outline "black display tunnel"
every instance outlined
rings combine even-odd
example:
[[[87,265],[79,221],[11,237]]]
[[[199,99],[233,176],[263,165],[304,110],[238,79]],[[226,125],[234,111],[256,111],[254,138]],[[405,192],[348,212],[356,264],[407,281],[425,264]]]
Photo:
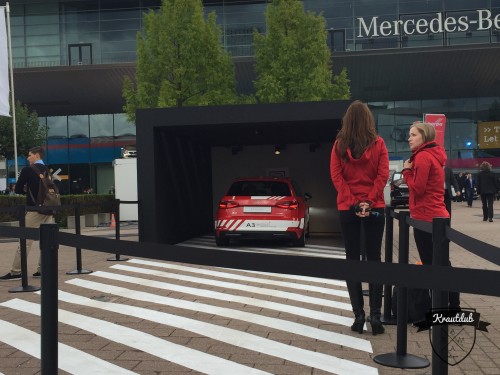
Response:
[[[236,154],[242,146],[261,145],[269,145],[273,147],[281,144],[308,143],[312,145],[330,141],[340,127],[342,117],[351,101],[333,101],[329,102],[318,102],[170,108],[138,110],[136,115],[137,135],[137,153],[139,216],[139,237],[140,241],[174,244],[198,236],[213,232],[212,156],[212,147],[228,146]]]

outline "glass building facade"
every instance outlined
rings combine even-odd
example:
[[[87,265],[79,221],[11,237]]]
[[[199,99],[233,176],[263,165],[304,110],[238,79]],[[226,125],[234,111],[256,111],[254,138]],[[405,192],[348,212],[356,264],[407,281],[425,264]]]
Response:
[[[410,51],[417,48],[444,48],[460,46],[495,45],[500,43],[500,0],[303,0],[305,10],[322,14],[326,21],[327,41],[334,59],[337,54],[356,54],[363,51],[378,50]],[[141,31],[145,12],[158,9],[162,1],[144,0],[10,0],[10,16],[13,65],[15,69],[83,65],[133,63],[136,58],[136,35]],[[396,97],[389,101],[369,103],[374,112],[380,134],[385,138],[392,158],[406,158],[410,152],[406,141],[409,125],[416,120],[421,120],[424,113],[446,113],[447,125],[445,146],[451,159],[464,160],[500,156],[497,148],[482,149],[478,145],[478,123],[485,121],[500,121],[500,97],[475,97],[428,99],[424,97],[417,100],[403,101]],[[96,188],[96,169],[118,157],[121,145],[134,141],[135,126],[127,122],[123,114],[99,114],[88,113],[74,116],[40,117],[41,123],[48,126],[47,146],[49,163],[71,171],[78,170],[87,184]],[[265,33],[265,11],[269,1],[231,0],[204,0],[205,13],[215,11],[222,30],[222,43],[234,58],[251,58],[253,54],[252,37],[254,30]],[[467,168],[474,163],[458,162],[454,167]]]

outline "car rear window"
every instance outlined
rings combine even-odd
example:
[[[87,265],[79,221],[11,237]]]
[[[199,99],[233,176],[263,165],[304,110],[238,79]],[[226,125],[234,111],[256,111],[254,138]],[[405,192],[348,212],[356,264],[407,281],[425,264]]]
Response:
[[[233,183],[229,190],[227,194],[229,196],[291,196],[290,188],[287,183],[275,181],[238,181]]]

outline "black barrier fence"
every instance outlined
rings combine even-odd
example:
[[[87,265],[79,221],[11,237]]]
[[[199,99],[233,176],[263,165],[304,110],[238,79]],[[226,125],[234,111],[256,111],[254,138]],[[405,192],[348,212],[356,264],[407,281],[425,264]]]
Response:
[[[406,337],[407,321],[403,321],[407,315],[404,292],[408,288],[429,289],[433,291],[433,303],[441,303],[449,291],[495,296],[500,296],[500,271],[450,267],[441,259],[439,264],[424,267],[408,264],[409,225],[431,232],[436,231],[433,235],[433,240],[436,247],[446,245],[451,241],[499,266],[500,264],[500,248],[469,237],[450,228],[448,221],[431,224],[410,220],[407,210],[397,213],[392,210],[388,210],[387,220],[399,219],[399,263],[383,262],[361,262],[357,261],[303,256],[234,252],[219,250],[208,251],[204,249],[174,245],[126,241],[59,232],[56,224],[42,224],[40,230],[20,227],[0,227],[0,236],[36,240],[41,239],[42,263],[56,259],[52,253],[57,251],[59,245],[108,253],[110,248],[119,248],[122,255],[167,261],[254,271],[290,274],[333,279],[361,281],[399,287],[398,296],[398,349],[396,353],[389,353],[396,363],[380,363],[388,366],[406,368]],[[46,307],[49,311],[57,310],[57,295],[47,290],[57,288],[57,273],[55,268],[52,272],[42,272],[42,288],[47,295],[53,296],[51,301],[45,301]],[[57,372],[57,359],[49,357],[45,360],[48,368],[42,368],[42,374],[52,374]],[[57,327],[57,315],[45,314],[44,323],[50,327]],[[448,367],[436,363],[436,373],[445,374]],[[435,362],[442,361],[433,357],[433,372]],[[386,299],[392,293],[385,293]],[[422,365],[428,366],[428,361]]]

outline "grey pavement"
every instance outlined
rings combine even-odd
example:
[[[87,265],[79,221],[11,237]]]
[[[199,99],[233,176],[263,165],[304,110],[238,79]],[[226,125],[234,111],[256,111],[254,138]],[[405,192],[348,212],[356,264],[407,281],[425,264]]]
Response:
[[[95,271],[87,275],[66,275],[76,268],[75,250],[62,246],[59,252],[59,373],[92,374],[104,373],[175,374],[209,373],[214,374],[327,374],[334,373],[357,374],[431,374],[431,367],[415,370],[390,368],[376,364],[373,360],[374,355],[396,352],[396,326],[386,326],[386,334],[374,336],[367,331],[360,335],[350,331],[352,316],[344,283],[337,281],[179,264],[136,258],[121,262],[109,261],[117,249],[110,249],[109,254],[83,250],[83,268]],[[40,374],[40,295],[36,293],[9,293],[10,289],[20,285],[20,281],[0,282],[0,374]],[[500,374],[500,298],[462,293],[461,300],[463,308],[475,308],[483,320],[491,323],[487,332],[476,332],[475,344],[469,356],[457,365],[448,367],[449,374]],[[474,201],[473,208],[468,208],[465,203],[453,203],[452,227],[470,236],[495,245],[500,244],[500,215],[491,223],[482,221],[480,202]],[[313,236],[305,250],[271,245],[236,246],[235,250],[289,254],[297,253],[328,257],[343,257],[341,237]],[[432,361],[432,350],[428,333],[407,325],[407,352]],[[451,243],[450,255],[453,266],[500,271],[499,267],[484,260]],[[0,242],[0,274],[8,273],[17,242]],[[40,280],[31,277],[40,252],[33,250],[28,257],[29,285],[40,285]],[[202,237],[188,241],[185,245],[201,247],[211,252],[215,247],[212,238]],[[95,236],[114,236],[114,228],[84,228],[83,234]],[[122,225],[122,240],[137,241],[137,225]],[[418,256],[411,235],[410,246],[410,262],[417,262]],[[393,257],[397,260],[397,242]]]

